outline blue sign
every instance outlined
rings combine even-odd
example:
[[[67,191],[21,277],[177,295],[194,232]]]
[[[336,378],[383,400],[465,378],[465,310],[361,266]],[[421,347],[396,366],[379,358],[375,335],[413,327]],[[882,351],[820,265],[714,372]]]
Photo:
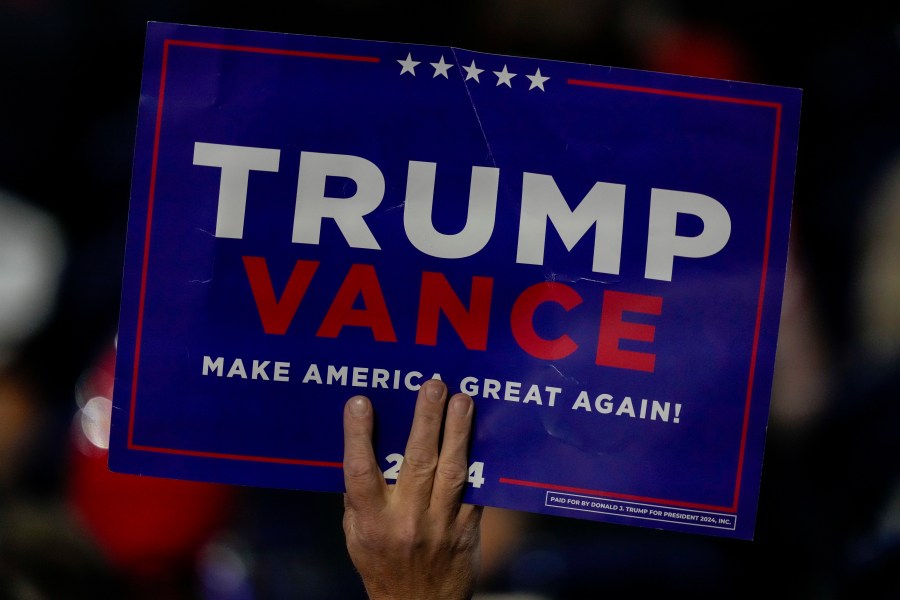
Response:
[[[753,536],[786,261],[801,93],[795,89],[490,54],[452,48],[151,23],[148,29],[137,135],[118,344],[110,464],[114,471],[238,484],[342,492],[342,407],[355,393],[371,397],[376,411],[376,449],[387,478],[397,477],[419,384],[435,376],[474,397],[476,409],[467,502],[579,518],[740,538]]]

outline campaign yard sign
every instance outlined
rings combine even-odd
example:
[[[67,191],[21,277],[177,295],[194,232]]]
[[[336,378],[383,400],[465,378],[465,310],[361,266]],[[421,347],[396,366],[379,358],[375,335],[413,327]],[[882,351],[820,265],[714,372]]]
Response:
[[[753,536],[785,270],[801,93],[794,89],[476,52],[457,48],[151,23],[147,30],[122,297],[109,465],[114,471],[237,484],[341,492],[342,407],[351,395],[366,394],[376,408],[376,451],[388,480],[397,476],[419,385],[433,376],[474,397],[476,409],[467,502],[556,515],[738,538]]]

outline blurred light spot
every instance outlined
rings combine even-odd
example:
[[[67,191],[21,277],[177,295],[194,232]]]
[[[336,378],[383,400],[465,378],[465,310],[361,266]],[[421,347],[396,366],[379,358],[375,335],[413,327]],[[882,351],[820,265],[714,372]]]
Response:
[[[866,210],[863,223],[862,250],[857,288],[858,304],[859,342],[866,358],[878,364],[891,365],[900,359],[900,255],[900,177],[900,154],[896,154],[891,160],[876,184],[874,190],[866,200]]]
[[[79,409],[83,408],[90,399],[96,396],[111,397],[114,384],[114,374],[109,366],[102,363],[84,370],[79,377],[75,387],[75,397],[76,403]]]
[[[253,596],[249,578],[249,569],[244,558],[232,545],[222,542],[213,542],[208,545],[201,554],[200,563],[200,573],[204,590],[203,597],[207,600],[250,600]]]
[[[60,228],[54,219],[48,214],[27,203],[12,197],[0,190],[0,366],[14,355],[18,345],[37,331],[54,308],[57,291],[65,257],[65,250]]]
[[[110,399],[100,396],[95,396],[88,400],[79,412],[79,419],[82,431],[86,439],[96,447],[105,450],[109,448],[109,439],[112,403]]]

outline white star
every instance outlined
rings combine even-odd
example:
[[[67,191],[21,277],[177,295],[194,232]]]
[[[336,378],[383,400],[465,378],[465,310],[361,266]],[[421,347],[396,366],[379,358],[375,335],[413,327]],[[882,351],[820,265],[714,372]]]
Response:
[[[463,68],[467,74],[465,80],[473,79],[480,84],[479,74],[485,70],[477,68],[474,59],[470,66],[463,66]]]
[[[508,72],[506,64],[501,71],[494,71],[494,74],[498,77],[497,86],[504,84],[511,88],[511,79],[517,74]]]
[[[396,60],[402,67],[400,74],[409,73],[415,77],[415,67],[421,63],[418,61],[414,61],[411,56],[409,52],[405,60]]]
[[[539,67],[534,75],[525,75],[531,82],[529,89],[539,88],[541,91],[545,91],[543,84],[551,78],[544,76],[542,76]]]
[[[435,70],[433,77],[434,78],[440,75],[448,79],[448,69],[455,65],[451,63],[445,63],[442,55],[438,63],[430,63]]]

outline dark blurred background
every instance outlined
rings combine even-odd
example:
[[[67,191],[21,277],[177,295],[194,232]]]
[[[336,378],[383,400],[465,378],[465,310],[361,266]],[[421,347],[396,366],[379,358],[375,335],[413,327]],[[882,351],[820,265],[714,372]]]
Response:
[[[195,484],[110,475],[105,471],[105,444],[145,25],[148,20],[455,46],[476,50],[801,87],[804,91],[790,260],[755,541],[741,542],[493,510],[486,513],[481,598],[594,598],[609,594],[667,592],[705,597],[775,595],[808,598],[896,598],[900,592],[900,135],[900,21],[897,2],[812,3],[788,1],[716,2],[709,0],[502,0],[435,2],[348,0],[284,3],[266,0],[238,3],[207,0],[0,0],[0,599],[112,598],[228,600],[362,597],[362,589],[343,548],[340,496]]]

